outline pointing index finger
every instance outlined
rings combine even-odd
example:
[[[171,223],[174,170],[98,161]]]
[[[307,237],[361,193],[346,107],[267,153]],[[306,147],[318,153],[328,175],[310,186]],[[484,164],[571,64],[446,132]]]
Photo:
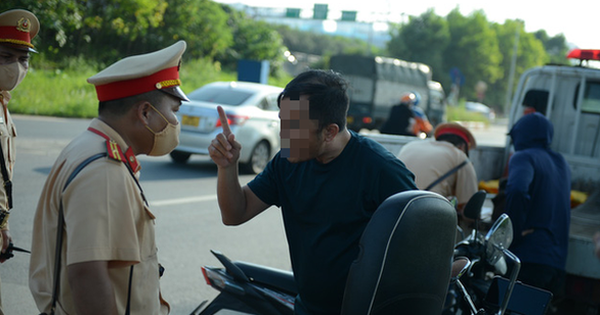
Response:
[[[226,136],[228,136],[232,133],[229,125],[227,117],[222,107],[221,106],[217,106],[217,108],[219,115],[219,119],[220,119],[223,130],[223,134]]]

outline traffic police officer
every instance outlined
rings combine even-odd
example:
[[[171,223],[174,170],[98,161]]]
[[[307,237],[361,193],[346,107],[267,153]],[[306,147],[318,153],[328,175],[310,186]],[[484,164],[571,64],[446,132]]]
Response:
[[[39,21],[33,13],[25,10],[16,9],[0,13],[0,103],[1,107],[0,120],[0,169],[1,173],[0,198],[0,244],[1,252],[6,254],[8,246],[12,241],[9,231],[8,219],[12,205],[12,172],[15,160],[15,145],[16,129],[11,118],[8,108],[8,103],[11,97],[10,93],[23,79],[28,71],[29,63],[29,52],[35,52],[32,40],[37,34],[39,30]],[[0,315],[3,314],[2,303],[0,298]],[[6,258],[0,258],[0,263],[4,262]]]
[[[144,154],[153,156],[166,155],[177,146],[180,126],[175,115],[182,101],[188,100],[180,88],[179,71],[180,59],[187,45],[183,40],[156,52],[123,58],[87,80],[95,86],[99,102],[99,115],[91,123],[88,129],[76,138],[61,152],[50,173],[43,189],[34,219],[32,250],[30,265],[30,288],[39,311],[49,313],[54,308],[56,314],[125,314],[128,308],[131,314],[167,314],[170,306],[161,298],[159,286],[159,267],[155,240],[154,217],[149,208],[138,180],[140,166],[135,155]],[[53,290],[55,278],[59,280],[58,292]],[[60,256],[55,258],[55,249],[58,245]],[[53,268],[58,265],[59,276]],[[62,234],[58,232],[65,222]],[[63,241],[58,240],[57,235],[62,235]]]

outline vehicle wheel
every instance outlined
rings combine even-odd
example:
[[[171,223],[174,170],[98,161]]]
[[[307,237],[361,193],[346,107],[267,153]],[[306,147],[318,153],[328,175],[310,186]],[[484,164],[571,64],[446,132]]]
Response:
[[[244,172],[253,174],[257,174],[261,172],[266,166],[269,161],[270,155],[270,149],[269,145],[267,141],[261,141],[253,148],[250,159],[247,163],[241,165]]]
[[[180,151],[172,151],[170,154],[170,156],[175,163],[184,164],[188,161],[191,155],[192,154]]]

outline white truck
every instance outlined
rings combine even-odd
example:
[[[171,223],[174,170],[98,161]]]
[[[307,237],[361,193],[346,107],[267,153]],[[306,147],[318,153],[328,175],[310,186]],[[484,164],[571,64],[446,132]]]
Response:
[[[533,108],[547,116],[554,125],[554,138],[551,148],[562,154],[569,164],[572,172],[572,189],[587,193],[588,197],[585,202],[572,209],[571,214],[570,239],[566,270],[567,274],[566,288],[567,298],[586,306],[587,314],[598,314],[600,303],[600,261],[594,254],[593,234],[600,230],[600,69],[584,66],[584,60],[600,60],[600,50],[581,50],[577,49],[570,52],[568,57],[582,60],[578,66],[547,65],[530,69],[522,75],[512,100],[508,125],[508,129],[528,110]],[[507,160],[512,149],[508,137],[504,147],[479,146],[469,154],[476,169],[479,179],[485,181],[499,178],[503,175]],[[402,145],[410,141],[423,141],[410,137],[371,134],[367,135],[381,143],[392,152],[397,154]]]

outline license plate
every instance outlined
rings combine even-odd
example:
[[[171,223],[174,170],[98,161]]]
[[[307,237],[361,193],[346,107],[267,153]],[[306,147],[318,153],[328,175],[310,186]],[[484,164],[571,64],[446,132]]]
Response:
[[[198,127],[200,119],[200,117],[191,116],[183,115],[182,118],[182,122],[181,120],[182,125],[192,126],[194,127]]]

